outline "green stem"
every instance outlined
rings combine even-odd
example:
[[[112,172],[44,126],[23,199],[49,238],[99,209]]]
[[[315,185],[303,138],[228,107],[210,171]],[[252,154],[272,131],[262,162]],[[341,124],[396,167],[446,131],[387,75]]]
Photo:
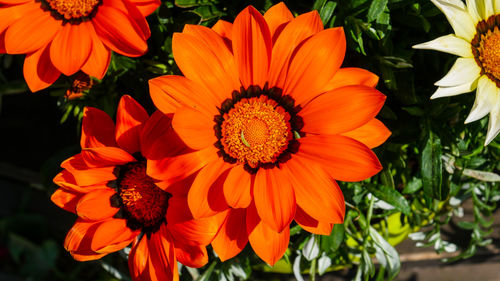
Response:
[[[316,258],[312,260],[309,275],[310,275],[310,279],[311,281],[315,281],[316,279],[316,272],[317,258]]]

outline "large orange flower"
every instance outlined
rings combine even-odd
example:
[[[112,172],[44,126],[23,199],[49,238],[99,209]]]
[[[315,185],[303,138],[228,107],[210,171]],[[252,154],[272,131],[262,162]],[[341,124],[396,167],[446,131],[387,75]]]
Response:
[[[173,53],[177,64],[185,76],[165,76],[150,80],[151,98],[163,113],[174,113],[172,125],[183,141],[195,151],[173,158],[150,162],[148,169],[152,177],[171,182],[199,171],[188,193],[188,204],[195,218],[203,218],[229,209],[228,216],[219,234],[212,244],[220,259],[227,259],[237,254],[249,242],[257,254],[269,264],[274,264],[287,249],[289,238],[289,224],[294,220],[312,233],[329,234],[334,223],[342,223],[345,212],[343,195],[335,180],[358,181],[368,178],[379,172],[382,168],[376,156],[370,149],[383,143],[391,133],[375,117],[385,102],[385,96],[374,88],[378,80],[376,75],[360,68],[340,68],[346,48],[343,28],[324,29],[317,11],[294,17],[284,4],[280,3],[274,6],[263,16],[250,5],[236,17],[234,24],[220,20],[212,29],[190,25],[173,37]]]
[[[181,181],[175,185],[170,185],[167,192],[157,186],[162,183],[154,180],[146,174],[146,159],[150,154],[149,136],[158,137],[165,136],[175,142],[174,138],[168,137],[169,129],[157,130],[156,123],[161,122],[169,122],[169,118],[158,112],[149,117],[145,110],[129,96],[123,96],[118,109],[116,126],[107,114],[95,108],[85,108],[82,127],[81,152],[65,161],[60,165],[65,169],[54,178],[54,182],[61,187],[51,196],[52,201],[65,210],[76,213],[79,217],[67,235],[64,245],[74,258],[81,261],[97,259],[132,244],[129,260],[130,273],[134,281],[165,280],[178,280],[177,261],[192,267],[202,267],[208,260],[205,246],[211,242],[219,229],[225,214],[197,220],[193,220],[187,205],[187,189],[190,182]]]
[[[135,57],[142,55],[147,51],[147,39],[151,34],[145,17],[153,12],[160,4],[160,0],[0,0],[0,53],[19,54],[27,54],[24,64],[24,77],[30,89],[36,91],[46,88],[56,81],[60,74],[71,75],[81,70],[91,76],[101,79],[105,74],[111,58],[111,50],[123,55]]]

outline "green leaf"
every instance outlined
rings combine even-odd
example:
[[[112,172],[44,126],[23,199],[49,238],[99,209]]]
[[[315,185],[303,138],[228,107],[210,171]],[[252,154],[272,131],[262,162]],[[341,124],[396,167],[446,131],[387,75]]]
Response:
[[[394,247],[387,242],[371,225],[369,229],[370,236],[373,240],[375,244],[376,256],[380,262],[382,266],[386,268],[389,276],[389,281],[395,278],[399,272],[401,266],[398,254]]]
[[[374,0],[372,1],[367,14],[367,18],[368,22],[371,22],[377,19],[382,12],[384,11],[387,6],[388,0]]]
[[[320,17],[324,25],[326,25],[330,20],[331,19],[335,9],[337,5],[337,3],[332,1],[328,1],[321,9],[319,12],[320,13]]]
[[[206,281],[210,280],[210,276],[211,276],[214,270],[217,263],[216,261],[213,261],[210,265],[200,276],[197,280],[198,281]]]
[[[326,252],[334,252],[339,248],[342,243],[344,239],[344,232],[345,234],[344,224],[335,224],[331,233],[329,236],[321,236],[321,249]]]
[[[435,135],[432,131],[430,131],[426,144],[422,153],[421,162],[421,171],[424,193],[428,196],[439,200],[443,200],[447,195],[442,188],[442,158],[441,143],[439,137]]]
[[[384,201],[393,206],[404,214],[406,215],[410,215],[411,209],[407,201],[399,192],[394,189],[381,185],[367,185],[368,189],[373,195],[379,199]]]
[[[179,7],[186,8],[190,7],[194,7],[202,5],[210,4],[216,2],[213,0],[175,0],[175,5]]]
[[[463,229],[470,230],[474,229],[476,226],[476,224],[471,222],[464,221],[460,221],[457,223],[459,227]]]
[[[410,194],[414,193],[419,190],[422,186],[422,180],[419,178],[413,177],[407,184],[402,191],[403,194]]]

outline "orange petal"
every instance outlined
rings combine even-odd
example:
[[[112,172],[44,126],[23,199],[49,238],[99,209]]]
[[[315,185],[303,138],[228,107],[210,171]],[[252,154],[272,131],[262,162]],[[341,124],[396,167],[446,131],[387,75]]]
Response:
[[[13,4],[17,3],[21,4],[29,1],[30,3],[19,5],[14,5],[7,7],[2,7],[0,10],[0,18],[2,19],[0,22],[0,33],[6,30],[12,23],[21,18],[27,13],[31,10],[40,10],[39,4],[35,4],[33,1],[29,0],[24,1],[11,2],[8,4]]]
[[[217,34],[223,38],[224,42],[230,51],[232,51],[232,34],[233,24],[229,22],[222,20],[218,20],[214,26],[212,28]]]
[[[177,241],[175,241],[175,252],[177,261],[186,266],[194,268],[199,268],[207,264],[208,260],[208,255],[205,246],[196,246],[180,243]]]
[[[97,228],[92,238],[91,245],[90,244],[92,250],[98,253],[108,253],[117,251],[125,247],[130,244],[135,237],[140,233],[140,230],[133,231],[126,226],[126,220],[122,219],[111,219],[101,223]]]
[[[63,209],[70,212],[76,213],[76,206],[78,202],[82,195],[81,193],[76,192],[64,189],[65,188],[59,188],[53,193],[51,197],[51,201],[58,206]]]
[[[184,75],[189,79],[198,83],[211,92],[212,96],[216,97],[219,105],[224,100],[229,97],[234,90],[239,90],[240,84],[238,78],[237,71],[232,54],[225,44],[222,38],[214,31],[208,28],[200,26],[187,26],[183,33],[174,33],[172,41],[172,49],[176,63]]]
[[[189,207],[195,219],[196,218],[201,218],[211,216],[228,208],[222,189],[223,181],[227,175],[227,170],[232,166],[220,159],[217,160],[210,163],[200,170],[195,179],[188,193],[188,201]]]
[[[91,237],[94,235],[95,231],[101,222],[91,222],[83,220],[79,218],[72,227],[68,233],[65,239],[64,244],[65,249],[70,252],[75,251],[91,251],[90,246]]]
[[[115,137],[114,135],[115,127],[113,120],[103,111],[96,108],[89,107],[85,107],[83,116],[82,125],[82,134],[80,143],[82,148],[86,148],[108,146],[116,146]]]
[[[377,84],[379,79],[377,75],[367,70],[359,68],[351,67],[344,68],[340,68],[335,74],[332,80],[331,79],[325,87],[325,90],[329,91],[338,88],[351,85],[363,85],[374,88]]]
[[[173,225],[184,222],[188,221],[193,220],[193,217],[187,203],[187,196],[179,195],[173,195],[168,201],[168,206],[166,215],[166,219],[169,225]]]
[[[63,26],[63,27],[54,38],[51,44],[50,51],[50,57],[55,67],[64,74],[69,76],[80,70],[87,60],[88,59],[92,49],[92,40],[89,29],[92,28],[91,23],[87,22],[83,22],[77,25],[67,24]]]
[[[50,12],[46,12],[39,8],[40,9],[31,9],[22,14],[23,16],[9,26],[6,32],[5,41],[7,53],[12,54],[27,54],[38,50],[50,42],[62,28],[62,21],[55,20],[51,15]]]
[[[297,204],[313,218],[322,221],[339,223],[343,221],[345,210],[345,204],[342,192],[336,182],[324,171],[322,167],[309,160],[304,160],[295,157],[283,164],[283,169],[286,173],[292,183],[296,197]]]
[[[150,253],[149,253],[147,236],[143,236],[139,241],[135,240],[133,245],[132,245],[128,260],[128,264],[132,280],[145,280],[139,277],[148,272],[147,267],[149,260]],[[148,280],[153,280],[151,279],[145,279]]]
[[[229,206],[233,208],[247,208],[252,201],[251,188],[252,182],[252,178],[250,174],[244,170],[244,165],[237,165],[231,169],[225,181],[223,186],[224,196]]]
[[[148,269],[149,278],[145,278],[144,280],[152,280],[156,281],[171,280],[175,281],[179,280],[176,256],[173,242],[164,224],[162,224],[159,231],[151,235],[151,239],[148,240],[148,246],[150,254]]]
[[[211,244],[214,250],[222,261],[225,261],[235,256],[241,252],[244,248],[248,242],[248,235],[246,229],[246,209],[230,209],[227,218],[221,228],[217,235]]]
[[[217,214],[213,216],[197,219],[187,221],[174,224],[168,224],[167,226],[175,241],[179,241],[184,244],[199,245],[205,246],[211,243],[214,238],[218,232],[221,226],[224,222],[227,216],[227,211],[217,213]]]
[[[95,260],[101,259],[103,257],[107,255],[107,253],[103,254],[95,254],[91,252],[89,254],[78,252],[70,252],[70,253],[74,259],[81,262]]]
[[[306,213],[299,207],[298,206],[297,211],[295,217],[295,221],[305,230],[309,232],[314,234],[325,235],[330,235],[333,227],[333,224],[328,222],[321,222],[313,218]]]
[[[346,43],[343,28],[331,28],[319,32],[303,42],[294,55],[291,61],[285,83],[284,92],[289,94],[295,99],[296,105],[303,105],[313,98],[325,91],[325,85],[332,79],[339,68],[344,58],[346,47]]]
[[[50,56],[50,46],[47,46],[40,49],[33,53],[27,55],[24,61],[23,70],[24,77],[28,86],[32,92],[38,91],[48,87],[58,79],[61,73],[57,69],[52,63]]]
[[[192,149],[203,149],[213,145],[218,140],[215,136],[214,129],[215,122],[207,116],[196,110],[189,107],[182,107],[175,112],[172,122],[173,128],[179,135],[182,140]]]
[[[75,179],[77,185],[82,186],[87,186],[101,184],[105,184],[108,182],[116,179],[116,175],[113,173],[115,167],[102,167],[100,168],[93,168],[86,170],[75,170],[71,171],[71,173]]]
[[[288,22],[295,18],[291,12],[283,2],[279,2],[278,4],[274,5],[268,9],[264,15],[264,18],[269,28],[271,36],[273,43],[279,34],[279,33]]]
[[[99,9],[92,21],[96,32],[106,46],[118,53],[126,56],[135,57],[143,55],[147,50],[147,44],[141,31],[137,26],[135,22],[131,17],[120,10],[110,6],[102,5]]]
[[[145,17],[151,14],[152,13],[160,6],[161,2],[160,0],[128,0],[132,3],[137,6],[137,7],[144,17]]]
[[[296,207],[294,191],[287,176],[284,175],[280,169],[276,168],[272,169],[259,169],[256,175],[253,190],[255,204],[259,217],[270,227],[275,231],[279,232],[288,227],[295,214]]]
[[[101,220],[112,217],[117,213],[119,209],[111,206],[110,198],[116,194],[116,190],[109,188],[108,189],[98,190],[85,194],[79,201],[76,207],[77,215],[82,218],[88,220]]]
[[[173,113],[179,108],[185,106],[195,109],[209,116],[211,116],[219,114],[216,107],[219,103],[218,98],[197,83],[182,76],[170,75],[165,75],[149,80],[150,95],[154,103],[159,110],[166,114]]]
[[[128,153],[120,148],[114,147],[96,147],[92,148],[83,148],[81,154],[83,159],[89,168],[101,167],[122,165],[131,162],[135,162],[136,160],[133,156]]]
[[[99,79],[103,78],[108,68],[109,64],[111,60],[111,52],[108,47],[106,47],[96,33],[93,25],[90,25],[89,30],[92,42],[92,50],[86,62],[82,67],[82,71],[91,76]]]
[[[300,115],[303,119],[304,123],[303,131],[308,133],[332,135],[350,131],[360,127],[374,118],[383,106],[386,98],[383,94],[371,87],[357,85],[355,86],[348,86],[336,89],[325,93],[317,97],[310,102],[301,110]]]
[[[115,137],[119,146],[129,153],[132,154],[140,151],[140,133],[143,125],[149,117],[149,115],[141,105],[131,97],[125,94],[121,99],[117,111]]]
[[[326,136],[321,135],[317,136],[307,136],[299,140],[300,143],[299,152],[293,156],[309,159],[320,165],[329,173],[332,178],[343,181],[359,181],[364,180],[378,173],[382,167],[375,154],[364,144],[350,138],[338,135]]]
[[[147,165],[147,174],[153,178],[161,180],[166,184],[171,184],[180,180],[194,173],[204,167],[210,162],[212,162],[218,159],[217,149],[212,146],[205,149],[185,154],[179,156],[166,158],[159,160],[148,160]]]
[[[242,86],[246,88],[252,85],[263,87],[267,80],[269,66],[271,58],[272,44],[270,31],[264,18],[255,8],[249,6],[237,15],[233,25],[233,39],[232,44],[235,60]]]
[[[65,169],[66,169],[71,172],[71,171],[76,170],[85,170],[89,169],[88,165],[87,164],[83,159],[83,158],[80,152],[79,154],[74,155],[67,159],[62,162],[60,166]]]
[[[391,133],[384,124],[380,121],[374,118],[364,125],[353,130],[342,134],[343,135],[354,139],[363,143],[369,147],[369,148],[373,148],[378,146],[385,142],[391,134]]]
[[[272,266],[282,257],[288,247],[290,235],[289,228],[287,225],[281,233],[276,232],[260,219],[256,212],[255,207],[251,205],[251,207],[247,209],[247,215],[246,219],[247,225],[247,230],[249,241],[256,254],[265,262]]]
[[[313,11],[299,16],[288,23],[280,34],[273,46],[271,63],[269,73],[269,79],[270,87],[275,86],[283,88],[287,74],[290,60],[293,52],[300,43],[309,37],[323,30],[323,25],[320,16],[316,11]]]
[[[104,184],[99,185],[83,186],[78,186],[74,177],[68,170],[64,170],[58,174],[54,177],[53,182],[57,185],[62,187],[67,190],[71,192],[86,193],[95,190],[109,188]]]
[[[113,0],[104,0],[103,3],[104,5],[108,5],[115,8],[119,8],[121,10],[128,16],[133,19],[134,27],[142,37],[146,41],[151,35],[149,27],[144,15],[141,12],[136,5],[133,4],[129,1],[123,1],[117,2]],[[119,4],[124,3],[123,7]]]
[[[140,133],[140,149],[142,154],[146,159],[157,160],[178,155],[192,151],[179,137],[173,129],[171,124],[172,118],[172,114],[166,115],[159,111],[155,111],[150,118],[146,120]]]

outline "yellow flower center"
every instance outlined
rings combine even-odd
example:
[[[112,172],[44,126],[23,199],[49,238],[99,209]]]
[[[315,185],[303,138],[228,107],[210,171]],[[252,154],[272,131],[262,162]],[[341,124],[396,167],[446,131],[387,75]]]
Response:
[[[476,35],[471,42],[472,46],[472,50],[476,61],[481,68],[481,74],[487,75],[487,76],[500,87],[500,31],[497,22],[500,22],[500,16],[491,16],[488,20],[479,22],[476,28],[477,30]]]
[[[164,220],[168,204],[169,194],[156,186],[153,179],[146,174],[146,161],[141,161],[127,164],[120,167],[119,176],[117,182],[118,185],[117,192],[119,204],[122,208],[124,218],[128,219],[127,225],[132,229],[154,230]],[[116,206],[116,203],[111,202],[111,204]]]
[[[290,123],[290,116],[287,111],[275,101],[263,95],[259,97],[243,98],[236,103],[229,111],[223,115],[224,121],[222,122],[221,129],[222,136],[221,143],[226,153],[237,160],[238,162],[248,164],[251,168],[256,168],[259,164],[272,163],[276,162],[278,156],[287,149],[289,141],[293,138]]]
[[[63,19],[68,21],[71,20],[81,20],[85,18],[91,17],[94,11],[99,4],[101,4],[101,0],[43,0],[49,9],[54,12]]]

